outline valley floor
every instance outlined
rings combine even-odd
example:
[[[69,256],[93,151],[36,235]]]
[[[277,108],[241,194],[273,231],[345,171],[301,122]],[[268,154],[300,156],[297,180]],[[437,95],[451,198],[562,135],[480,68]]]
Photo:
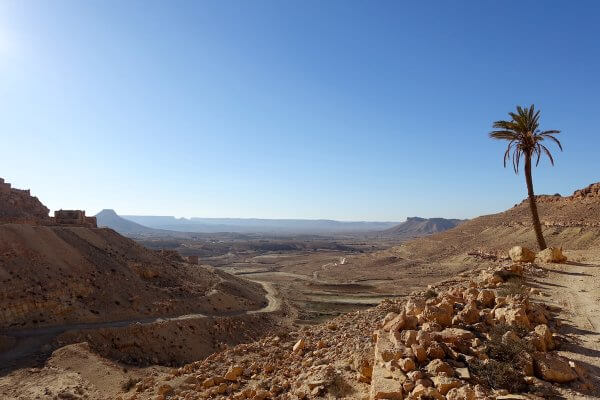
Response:
[[[600,399],[600,250],[574,250],[565,252],[570,260],[565,264],[537,264],[534,275],[527,278],[527,285],[531,287],[533,299],[553,306],[555,321],[559,322],[557,332],[568,340],[560,347],[560,353],[584,369],[587,377],[584,381],[577,381],[569,385],[555,387],[557,395],[564,399]],[[144,368],[134,368],[111,361],[96,354],[86,344],[75,344],[58,349],[41,368],[25,368],[12,371],[0,377],[0,398],[21,400],[54,398],[62,392],[70,398],[111,399],[120,395],[128,399],[135,393],[135,383],[148,381],[157,382],[170,380],[174,370],[169,368],[155,366]],[[343,330],[337,330],[343,339],[340,356],[347,357],[360,349],[367,350],[366,341],[380,317],[385,314],[381,306],[364,312],[354,313],[335,321],[347,321]],[[329,331],[333,341],[337,335],[328,323],[310,328],[304,326],[301,330],[306,336],[311,328],[312,336],[327,338]],[[482,260],[477,266],[469,269],[444,285],[453,285],[478,274],[477,270],[489,266],[493,261]],[[349,399],[368,398],[368,385],[357,383],[355,387],[347,389],[342,397]],[[265,283],[265,288],[269,293],[269,307],[279,308],[279,303],[271,284]],[[215,355],[206,365],[219,365],[218,369],[227,368],[228,364],[219,362],[221,356]],[[262,341],[249,346],[258,355],[264,352]],[[293,345],[299,333],[290,333],[289,342]],[[286,347],[277,345],[278,351],[287,352]],[[264,354],[265,360],[274,355]]]

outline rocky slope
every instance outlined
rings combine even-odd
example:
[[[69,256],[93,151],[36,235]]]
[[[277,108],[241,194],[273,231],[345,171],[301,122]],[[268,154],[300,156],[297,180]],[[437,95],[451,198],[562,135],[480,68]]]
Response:
[[[194,313],[218,314],[236,312],[259,308],[265,303],[264,292],[260,285],[239,279],[208,267],[200,267],[184,263],[176,253],[149,250],[109,229],[76,227],[36,226],[17,224],[0,225],[0,326],[5,329],[89,322],[111,321],[154,316],[167,316]]]
[[[26,190],[12,188],[10,184],[6,183],[4,179],[0,178],[0,223],[18,222],[25,223],[45,223],[49,222],[49,209],[42,204],[37,197],[31,196],[30,191]]]
[[[175,252],[150,250],[110,229],[79,226],[46,225],[48,209],[26,191],[18,191],[1,182],[0,215],[6,218],[0,224],[0,331],[5,333],[25,328],[162,317],[196,313],[211,315],[235,314],[258,309],[266,305],[265,291],[261,285],[235,277],[209,267],[188,264]]]

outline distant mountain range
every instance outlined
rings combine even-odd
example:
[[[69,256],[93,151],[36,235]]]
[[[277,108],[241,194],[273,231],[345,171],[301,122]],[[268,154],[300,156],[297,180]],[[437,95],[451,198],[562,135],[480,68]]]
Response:
[[[432,218],[408,217],[406,221],[400,224],[381,232],[384,236],[391,236],[404,238],[408,238],[424,236],[445,231],[453,228],[467,220],[438,218]]]
[[[232,218],[177,218],[170,216],[119,216],[114,210],[106,209],[96,215],[98,226],[104,226],[109,227],[124,235],[133,236],[180,236],[195,233],[221,233],[225,232],[245,234],[249,233],[270,234],[350,234],[354,233],[379,235],[398,238],[409,238],[423,236],[448,230],[460,224],[463,220],[456,219],[408,217],[404,223],[390,222],[367,222],[363,221],[351,222],[328,220]]]
[[[246,218],[177,218],[170,216],[140,216],[124,215],[122,218],[136,223],[143,226],[155,229],[184,232],[209,233],[231,232],[238,233],[290,234],[333,234],[373,232],[387,229],[399,224],[396,222],[376,222],[360,221],[352,222],[329,220],[292,219],[268,219]]]

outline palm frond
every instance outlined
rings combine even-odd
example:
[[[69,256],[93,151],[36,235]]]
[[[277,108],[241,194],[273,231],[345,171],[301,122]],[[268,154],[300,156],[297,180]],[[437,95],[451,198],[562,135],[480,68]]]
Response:
[[[553,133],[549,133],[542,132],[539,136],[543,137],[543,138],[551,140],[556,143],[561,151],[563,151],[563,149],[561,143],[558,139],[551,135],[555,134]],[[557,131],[558,134],[561,131]],[[547,131],[545,132],[549,132],[551,131]]]
[[[550,159],[551,165],[554,165],[554,161],[552,156],[550,152],[546,146],[540,144],[540,145],[542,149],[548,157]]]

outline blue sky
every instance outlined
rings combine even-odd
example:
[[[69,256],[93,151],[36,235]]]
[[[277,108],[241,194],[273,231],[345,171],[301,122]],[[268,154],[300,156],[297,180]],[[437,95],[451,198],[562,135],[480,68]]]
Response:
[[[536,192],[569,194],[574,190],[600,180],[600,45],[599,2],[517,1],[408,2],[388,1],[29,1],[7,0],[0,2],[0,175],[17,187],[28,188],[51,208],[84,208],[91,214],[108,207],[120,213],[210,217],[328,218],[348,220],[402,220],[407,216],[471,217],[506,209],[526,196],[524,177],[502,167],[504,144],[487,138],[493,120],[502,119],[517,105],[535,103],[542,111],[542,129],[561,129],[565,153],[556,153],[556,167],[545,161],[533,172]]]

